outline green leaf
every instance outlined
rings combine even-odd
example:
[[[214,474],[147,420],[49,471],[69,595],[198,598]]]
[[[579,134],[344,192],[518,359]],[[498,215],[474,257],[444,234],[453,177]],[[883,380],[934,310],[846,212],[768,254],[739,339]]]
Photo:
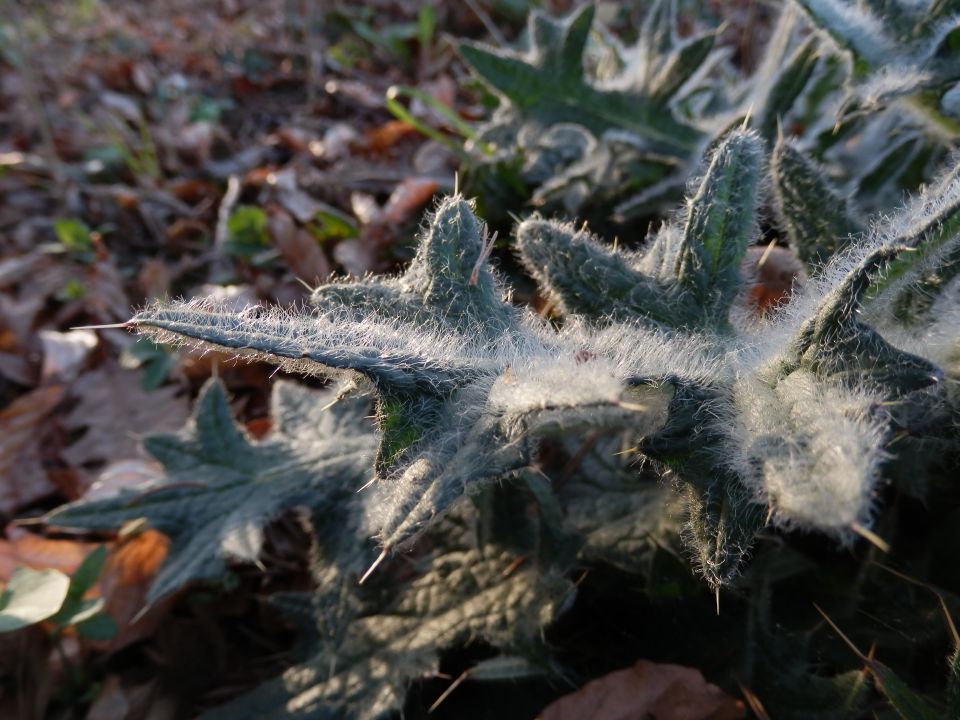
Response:
[[[717,591],[738,575],[758,533],[765,525],[764,510],[738,478],[727,473],[718,472],[716,477],[707,485],[699,487],[694,483],[689,484],[685,492],[688,516],[684,540],[693,553],[693,562],[711,588]]]
[[[228,561],[257,562],[263,542],[263,526],[284,509],[300,505],[333,513],[368,479],[375,440],[364,417],[367,405],[362,401],[343,401],[323,411],[333,395],[313,393],[286,382],[276,383],[272,400],[276,431],[262,442],[253,443],[232,416],[224,387],[213,380],[204,387],[189,425],[177,435],[148,435],[144,448],[164,466],[165,476],[155,483],[122,491],[113,497],[76,501],[45,516],[48,523],[66,527],[115,529],[132,519],[143,518],[171,539],[171,549],[147,596],[151,603],[194,581],[219,579],[227,570]]]
[[[103,598],[92,598],[87,600],[69,595],[60,610],[49,620],[56,624],[58,628],[62,628],[87,622],[99,614],[103,609],[105,602]]]
[[[671,112],[652,102],[649,94],[597,88],[584,79],[582,56],[594,13],[593,5],[585,5],[564,21],[555,21],[536,11],[530,18],[531,51],[524,56],[474,43],[460,43],[460,53],[471,67],[523,118],[546,126],[565,122],[581,124],[597,137],[607,130],[622,130],[634,133],[650,142],[652,148],[687,157],[699,144],[702,136],[696,129],[677,120]]]
[[[475,217],[471,204],[459,196],[442,201],[430,217],[426,230],[421,235],[417,253],[405,272],[397,278],[334,283],[317,287],[310,300],[317,309],[345,311],[359,318],[372,313],[409,322],[439,324],[455,329],[470,325],[492,338],[517,325],[517,311],[503,299],[506,292],[485,261],[489,251],[486,227]]]
[[[715,45],[717,37],[716,32],[707,32],[691,38],[684,42],[672,53],[649,80],[649,91],[653,102],[666,105],[676,94],[697,72],[709,56]]]
[[[855,383],[866,381],[880,385],[893,397],[899,397],[910,391],[930,386],[943,377],[943,371],[933,363],[919,356],[900,350],[889,343],[875,330],[859,321],[858,314],[869,290],[874,286],[881,271],[902,252],[903,245],[885,245],[863,255],[856,266],[836,283],[832,289],[820,302],[815,311],[802,325],[786,351],[783,370],[787,373],[797,367],[807,368],[820,377],[828,377]]]
[[[756,203],[761,161],[760,140],[751,133],[735,130],[722,139],[711,157],[701,185],[689,202],[689,210],[683,232],[665,226],[642,256],[603,249],[589,234],[558,223],[535,218],[522,222],[517,232],[517,242],[523,263],[564,312],[617,320],[640,318],[671,328],[702,326],[726,329],[731,306],[742,285],[740,270],[745,250],[754,237],[756,226]]]
[[[305,227],[319,242],[326,242],[352,238],[358,236],[359,230],[347,215],[337,212],[321,210],[317,212]]]
[[[263,208],[242,205],[237,207],[228,220],[227,227],[229,240],[228,247],[230,254],[245,258],[249,258],[271,245],[267,231],[267,218]]]
[[[674,270],[678,285],[689,291],[702,309],[706,323],[718,328],[725,328],[733,300],[739,291],[741,281],[740,270],[746,249],[755,237],[757,229],[756,209],[762,154],[761,141],[750,132],[734,131],[725,137],[713,154],[699,188],[689,203],[690,208],[674,263]]]
[[[884,31],[884,23],[864,8],[852,8],[848,3],[837,0],[797,0],[798,4],[803,8],[817,26],[822,28],[842,47],[851,51],[856,59],[875,67],[880,67],[892,57],[897,56],[896,47]]]
[[[106,642],[114,638],[117,634],[119,630],[117,623],[109,616],[101,613],[77,623],[75,626],[76,631],[83,637],[88,640],[96,642]]]
[[[905,683],[887,666],[877,660],[868,660],[867,665],[876,680],[878,689],[885,695],[899,716],[904,720],[938,720],[941,716],[930,708],[926,702]]]
[[[832,184],[821,169],[792,143],[780,137],[774,147],[771,168],[775,198],[784,228],[793,246],[804,261],[819,266],[848,244],[850,240],[862,234],[864,229],[855,216],[847,200]]]
[[[777,138],[779,121],[787,115],[806,88],[816,68],[819,58],[817,43],[814,37],[810,37],[797,48],[778,73],[763,99],[763,105],[758,109],[754,123],[762,137],[769,143],[773,143]]]
[[[0,597],[0,633],[12,632],[46,620],[57,613],[67,596],[71,580],[61,572],[54,570],[38,570],[22,567],[14,570]]]
[[[604,247],[590,234],[567,225],[534,217],[521,223],[517,231],[517,247],[524,265],[550,299],[555,301],[564,314],[581,314],[591,318],[618,320],[641,317],[663,326],[694,324],[698,318],[697,308],[675,297],[669,286],[637,268],[636,258]]]
[[[83,262],[92,262],[95,256],[95,251],[91,235],[92,231],[85,223],[75,219],[59,219],[54,221],[54,230],[57,238],[66,252],[72,254]]]

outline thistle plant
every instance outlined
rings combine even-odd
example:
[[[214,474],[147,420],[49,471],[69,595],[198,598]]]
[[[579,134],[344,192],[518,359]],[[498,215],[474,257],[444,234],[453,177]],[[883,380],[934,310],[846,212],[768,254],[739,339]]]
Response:
[[[240,356],[265,358],[289,370],[357,377],[375,391],[380,439],[368,514],[386,557],[409,544],[466,493],[535,463],[537,440],[560,432],[628,430],[637,437],[637,451],[668,466],[685,485],[689,505],[688,540],[703,575],[716,587],[736,575],[755,535],[767,523],[822,531],[848,543],[857,533],[869,535],[892,430],[908,420],[949,406],[943,353],[923,357],[896,347],[858,317],[860,310],[877,314],[879,324],[892,322],[890,295],[941,269],[956,244],[952,178],[942,180],[917,202],[924,211],[919,221],[891,220],[839,255],[772,319],[753,323],[735,312],[735,301],[749,287],[741,272],[745,252],[756,236],[758,196],[763,170],[764,144],[752,131],[734,130],[717,145],[682,214],[660,228],[642,254],[606,249],[586,233],[565,224],[534,218],[520,224],[517,243],[523,261],[564,313],[582,318],[556,331],[505,300],[505,290],[487,262],[490,241],[465,200],[456,197],[443,201],[431,219],[415,259],[403,276],[331,283],[313,291],[314,312],[294,314],[255,309],[236,316],[202,301],[156,306],[137,314],[129,324],[155,340],[232,350]]]
[[[658,380],[676,387],[666,427],[638,442],[637,451],[663,463],[686,485],[689,496],[688,540],[706,579],[718,585],[737,572],[755,534],[768,522],[785,527],[821,531],[848,543],[857,533],[869,536],[881,482],[896,432],[924,413],[956,415],[954,392],[946,381],[949,347],[955,347],[959,327],[937,329],[940,340],[903,344],[914,352],[898,348],[858,317],[863,310],[885,329],[893,320],[891,298],[925,276],[941,276],[957,246],[955,197],[960,189],[953,175],[942,179],[902,215],[879,225],[866,240],[854,240],[768,320],[751,321],[736,311],[735,300],[748,286],[740,271],[746,250],[756,237],[758,193],[764,155],[759,138],[748,132],[734,131],[717,147],[685,211],[659,229],[641,254],[609,249],[585,232],[563,223],[535,218],[524,221],[518,229],[518,248],[525,265],[562,312],[608,324],[627,323],[695,343],[701,375],[693,379],[665,366]],[[788,218],[806,218],[798,202],[811,208],[823,199],[816,184],[792,175],[795,185],[781,183],[780,201]],[[832,223],[790,226],[807,251],[837,240]],[[956,425],[948,422],[949,443],[956,452]]]
[[[242,357],[261,357],[290,370],[318,374],[344,374],[369,386],[376,394],[376,414],[380,437],[371,492],[381,498],[370,505],[370,522],[383,547],[382,557],[404,547],[465,494],[487,482],[534,463],[538,439],[561,432],[628,427],[650,432],[664,422],[669,389],[640,383],[614,360],[591,353],[591,345],[604,341],[589,329],[570,328],[559,333],[504,300],[505,290],[487,263],[490,242],[466,201],[456,196],[440,204],[421,240],[417,255],[404,275],[321,286],[312,293],[313,313],[292,313],[254,309],[237,316],[203,301],[154,306],[134,316],[129,325],[159,341],[227,349]]]
[[[125,325],[159,342],[219,351],[338,381],[337,389],[317,392],[280,381],[273,392],[273,433],[255,443],[232,418],[225,389],[215,381],[203,388],[191,423],[179,434],[146,438],[145,449],[164,466],[160,480],[112,497],[84,499],[47,515],[49,525],[110,530],[139,517],[171,536],[171,553],[150,593],[152,603],[193,582],[221,581],[233,562],[258,562],[266,525],[281,512],[303,507],[311,533],[312,593],[276,599],[304,628],[300,659],[283,676],[207,715],[212,718],[354,717],[369,720],[402,711],[410,683],[439,670],[442,651],[480,639],[492,656],[473,667],[474,678],[568,677],[546,633],[575,599],[581,569],[634,573],[649,580],[642,593],[656,596],[653,569],[679,534],[707,589],[733,588],[738,671],[776,718],[851,718],[865,700],[863,676],[831,657],[832,678],[810,672],[807,649],[825,654],[812,632],[778,627],[773,587],[809,583],[811,564],[793,544],[801,532],[835,548],[885,550],[913,562],[911,539],[897,547],[898,506],[915,498],[953,526],[956,497],[951,474],[960,459],[960,175],[954,163],[896,212],[868,213],[887,193],[875,167],[836,168],[845,131],[874,147],[877,124],[848,125],[825,145],[815,133],[791,139],[782,122],[815,95],[832,92],[835,66],[817,38],[800,38],[795,15],[784,13],[760,71],[707,122],[708,103],[680,102],[714,58],[715,33],[677,40],[674,1],[654,2],[636,47],[615,51],[619,69],[602,80],[583,68],[593,9],[586,7],[562,22],[534,13],[526,55],[467,44],[462,53],[504,102],[482,143],[500,137],[542,199],[564,178],[572,207],[604,206],[625,187],[653,199],[659,188],[687,189],[681,208],[645,237],[607,244],[582,226],[534,214],[515,229],[515,251],[554,313],[547,319],[511,301],[509,284],[492,265],[494,240],[471,203],[460,195],[444,198],[425,221],[413,260],[401,274],[330,281],[311,290],[309,307],[230,310],[204,298],[148,305]],[[749,269],[766,231],[806,264],[810,277],[780,305],[761,312],[750,304],[757,280]],[[879,598],[876,565],[859,554],[854,567],[813,568],[851,616],[867,616]],[[956,654],[946,698],[957,713]],[[936,550],[923,550],[923,563],[937,565]],[[960,608],[958,599],[944,592],[944,607]]]

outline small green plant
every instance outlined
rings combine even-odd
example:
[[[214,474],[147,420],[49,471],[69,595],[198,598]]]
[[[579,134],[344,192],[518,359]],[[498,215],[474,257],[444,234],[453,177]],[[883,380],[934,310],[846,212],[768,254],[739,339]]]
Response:
[[[83,599],[99,577],[108,553],[104,545],[89,553],[71,577],[57,570],[35,570],[24,567],[16,569],[0,595],[0,633],[16,631],[45,621],[53,625],[54,634],[58,634],[67,628],[74,628],[82,637],[93,640],[107,640],[116,633],[116,623],[103,610],[105,602],[103,598]]]

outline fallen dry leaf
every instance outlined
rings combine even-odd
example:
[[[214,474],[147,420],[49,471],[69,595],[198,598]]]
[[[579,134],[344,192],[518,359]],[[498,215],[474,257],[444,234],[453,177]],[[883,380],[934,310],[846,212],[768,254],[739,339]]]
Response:
[[[52,330],[42,330],[38,333],[43,349],[43,362],[41,372],[41,383],[47,383],[53,380],[64,382],[69,382],[76,378],[90,354],[99,341],[95,332],[88,330],[76,330],[68,332],[60,332]]]
[[[0,581],[6,582],[16,567],[26,566],[36,569],[55,569],[67,574],[72,574],[90,551],[96,548],[98,544],[60,539],[50,539],[30,532],[22,528],[8,527],[6,533],[8,539],[0,539]]]
[[[330,264],[314,237],[307,231],[296,224],[290,214],[280,208],[273,207],[269,213],[267,227],[271,239],[295,275],[307,283],[316,284],[329,276],[331,269]]]
[[[368,131],[364,136],[364,149],[377,153],[382,153],[389,149],[405,138],[418,135],[417,129],[407,122],[399,120],[392,120]]]
[[[152,634],[174,601],[173,597],[165,599],[145,612],[147,593],[160,566],[168,554],[170,540],[157,530],[148,529],[130,537],[120,539],[106,560],[99,584],[100,593],[105,599],[104,611],[117,623],[118,632],[106,645],[107,651],[114,652]]]
[[[793,288],[801,286],[807,279],[803,263],[797,255],[789,249],[774,245],[772,246],[751,246],[748,250],[743,263],[744,274],[754,279],[754,285],[750,288],[749,304],[761,313],[773,308],[785,301]]]
[[[706,682],[699,670],[681,666],[640,660],[632,667],[614,672],[590,682],[578,691],[557,699],[539,714],[538,720],[736,720],[746,717],[743,702],[726,695],[717,687]]]
[[[432,179],[412,177],[404,180],[394,189],[383,209],[381,222],[392,223],[403,223],[414,213],[422,209],[439,188],[439,184]]]
[[[189,415],[187,399],[178,395],[179,389],[175,386],[162,387],[150,392],[143,391],[140,382],[140,373],[126,370],[109,363],[99,369],[81,376],[71,387],[71,395],[80,401],[63,420],[67,428],[74,431],[86,430],[81,437],[62,452],[62,457],[76,468],[95,462],[137,458],[139,437],[147,433],[179,430]]]
[[[64,396],[64,388],[60,386],[49,386],[40,388],[19,397],[0,413],[0,512],[10,513],[55,491],[56,487],[47,476],[41,461],[41,425]]]

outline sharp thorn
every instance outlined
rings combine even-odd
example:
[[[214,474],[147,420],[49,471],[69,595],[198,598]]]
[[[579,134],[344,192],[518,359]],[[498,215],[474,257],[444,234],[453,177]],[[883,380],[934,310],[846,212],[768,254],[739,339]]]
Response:
[[[430,707],[427,712],[431,715],[453,692],[453,691],[469,677],[469,670],[466,670],[455,680],[451,684]]]
[[[885,553],[889,553],[891,548],[889,543],[872,531],[858,523],[851,524],[851,530],[872,544],[881,551]]]
[[[87,330],[110,329],[128,329],[134,326],[132,322],[128,321],[121,323],[107,324],[95,325],[77,326],[69,328],[71,330]]]
[[[814,606],[817,611],[840,638],[861,660],[869,666],[871,660],[861,652],[856,646],[827,615],[818,604],[814,603]]]
[[[378,557],[360,579],[358,584],[363,584],[382,562],[386,559],[388,552],[388,548],[385,548]]]

